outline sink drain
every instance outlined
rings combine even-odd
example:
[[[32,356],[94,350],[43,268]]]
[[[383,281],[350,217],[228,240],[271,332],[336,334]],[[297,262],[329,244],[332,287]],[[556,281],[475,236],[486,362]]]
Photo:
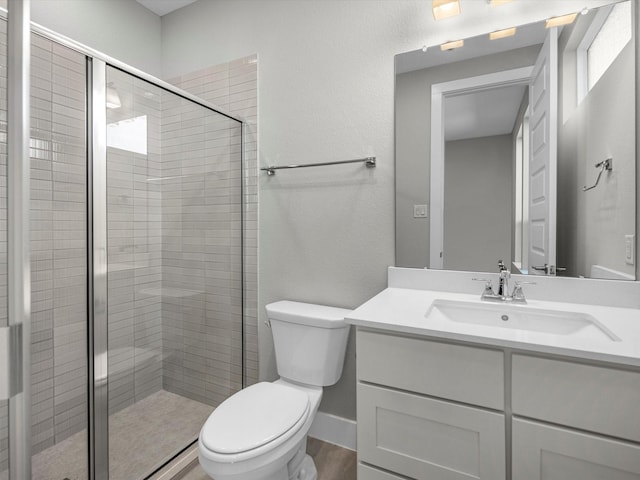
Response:
[[[507,321],[509,320],[509,316],[507,315],[502,315],[501,318],[502,321]]]

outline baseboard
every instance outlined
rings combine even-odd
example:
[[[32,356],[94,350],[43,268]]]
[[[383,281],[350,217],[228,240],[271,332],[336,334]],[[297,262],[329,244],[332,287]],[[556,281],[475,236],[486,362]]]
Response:
[[[319,440],[324,441],[356,452],[356,421],[321,412],[317,412],[316,416],[309,431],[308,435]]]

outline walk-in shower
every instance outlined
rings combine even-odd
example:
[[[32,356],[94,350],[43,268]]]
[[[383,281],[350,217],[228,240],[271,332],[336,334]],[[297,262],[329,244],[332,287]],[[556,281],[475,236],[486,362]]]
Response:
[[[32,478],[40,480],[113,479],[132,480],[146,478],[191,444],[212,409],[243,386],[243,313],[242,122],[186,93],[39,27],[32,27],[30,63],[30,244],[31,248],[30,389],[27,418],[29,422]],[[7,135],[7,19],[0,19],[0,329],[11,337],[8,318],[7,226]],[[9,427],[13,412],[8,398],[0,398],[0,480],[17,478],[9,449],[20,448]],[[21,368],[15,354],[8,371]]]

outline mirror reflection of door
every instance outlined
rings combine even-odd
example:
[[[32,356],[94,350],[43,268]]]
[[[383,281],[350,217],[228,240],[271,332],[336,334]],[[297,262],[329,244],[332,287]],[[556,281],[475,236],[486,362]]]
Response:
[[[527,98],[523,100],[523,104],[516,123],[516,137],[514,157],[514,236],[512,269],[513,273],[528,273],[528,258],[529,230],[529,215],[528,211],[529,187],[529,182],[524,180],[529,178],[530,131],[529,124],[530,110],[528,104],[528,91]]]
[[[538,275],[553,274],[556,263],[557,170],[557,131],[558,67],[557,28],[549,29],[549,31],[535,64],[529,88],[530,95],[530,138],[528,210],[529,222],[529,239],[527,255],[528,259],[529,273]]]
[[[513,270],[523,273],[545,274],[544,265],[555,265],[556,225],[556,136],[551,134],[557,127],[557,31],[551,29],[536,61],[532,76],[527,82],[503,85],[504,80],[497,76],[496,83],[446,95],[443,106],[444,122],[444,197],[442,265],[443,269],[484,271],[495,269],[499,261],[510,263]],[[531,111],[532,127],[526,126],[527,140],[523,141],[525,112]],[[526,144],[528,151],[521,151]]]

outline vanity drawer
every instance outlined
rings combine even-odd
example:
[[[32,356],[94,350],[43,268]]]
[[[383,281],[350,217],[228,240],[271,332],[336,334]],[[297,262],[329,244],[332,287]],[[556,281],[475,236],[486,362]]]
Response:
[[[421,480],[467,480],[471,478],[491,480],[505,479],[505,418],[503,414],[412,394],[359,383],[358,388],[358,456],[359,460],[402,475]]]
[[[391,334],[359,330],[357,334],[357,370],[359,380],[383,385],[500,410],[504,409],[504,366],[503,353],[499,351],[441,343],[413,337],[404,337]]]
[[[513,384],[512,407],[514,414],[529,417],[640,442],[640,416],[637,411],[640,404],[640,372],[635,372],[520,355],[513,355],[512,380]]]

